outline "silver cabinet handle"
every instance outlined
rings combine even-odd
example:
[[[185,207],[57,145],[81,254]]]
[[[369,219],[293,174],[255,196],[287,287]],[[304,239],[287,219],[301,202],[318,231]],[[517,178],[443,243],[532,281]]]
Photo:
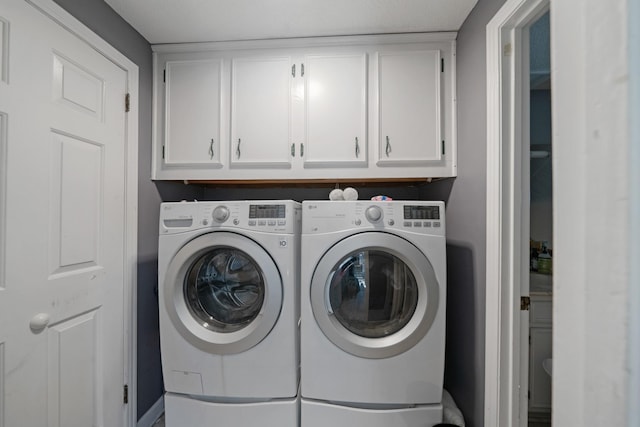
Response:
[[[212,138],[210,142],[209,149],[210,160],[211,159],[213,159],[214,155],[214,139]]]
[[[238,160],[241,156],[241,152],[240,147],[241,143],[241,139],[239,137],[236,151],[236,153]]]
[[[390,136],[386,136],[386,142],[385,153],[388,158],[389,156],[389,155],[391,151],[391,147],[389,137]]]
[[[295,145],[293,142],[291,145],[291,156],[294,157],[295,157]]]
[[[359,157],[360,147],[359,149],[358,137],[355,137],[355,155],[357,159]]]
[[[302,62],[301,67],[301,77],[304,77],[305,70],[304,65]]]
[[[300,144],[300,157],[303,157],[304,155],[304,144]]]
[[[293,77],[295,78],[296,71],[295,73],[296,66],[294,63],[292,66],[292,72],[291,70],[292,77]]]

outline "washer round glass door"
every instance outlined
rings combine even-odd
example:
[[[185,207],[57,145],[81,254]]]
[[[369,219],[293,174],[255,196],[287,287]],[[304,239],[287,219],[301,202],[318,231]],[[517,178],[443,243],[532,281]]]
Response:
[[[200,236],[189,242],[178,251],[169,265],[164,285],[165,307],[176,329],[191,343],[199,348],[215,354],[232,354],[244,351],[256,345],[269,334],[278,319],[282,305],[282,281],[275,262],[261,246],[247,237],[232,232],[214,232]]]
[[[311,284],[311,304],[316,322],[328,339],[348,353],[367,358],[385,358],[400,354],[411,348],[425,336],[434,320],[438,308],[439,288],[432,265],[423,253],[411,243],[401,237],[383,232],[367,232],[347,237],[332,247],[323,255],[314,272]]]

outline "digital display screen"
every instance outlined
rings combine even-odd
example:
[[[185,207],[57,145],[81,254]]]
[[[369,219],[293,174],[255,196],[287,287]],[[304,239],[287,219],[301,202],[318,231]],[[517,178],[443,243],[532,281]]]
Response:
[[[249,219],[274,218],[285,218],[285,204],[280,204],[278,205],[250,205],[249,212]]]
[[[417,220],[440,220],[439,206],[427,206],[405,205],[404,208],[404,219]]]

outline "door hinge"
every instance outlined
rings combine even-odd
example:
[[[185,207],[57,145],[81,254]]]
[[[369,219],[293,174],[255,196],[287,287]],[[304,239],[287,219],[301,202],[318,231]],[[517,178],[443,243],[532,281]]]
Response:
[[[444,58],[441,58],[441,72],[444,72]]]
[[[129,112],[130,110],[130,95],[128,92],[125,96],[125,112]]]
[[[530,297],[528,296],[523,296],[521,297],[520,306],[520,310],[523,311],[528,311],[530,308]]]
[[[128,404],[128,385],[125,384],[123,390],[123,402],[124,404]]]

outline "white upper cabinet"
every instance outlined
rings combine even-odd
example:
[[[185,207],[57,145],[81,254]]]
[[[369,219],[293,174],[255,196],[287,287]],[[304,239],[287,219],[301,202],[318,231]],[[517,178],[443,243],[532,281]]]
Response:
[[[168,167],[194,165],[201,167],[220,167],[221,121],[221,90],[222,62],[220,58],[209,60],[183,61],[167,61],[165,71],[165,126],[164,165]]]
[[[290,56],[266,56],[254,57],[245,57],[233,58],[231,64],[231,117],[230,166],[236,168],[290,168],[292,156],[290,150],[291,138],[291,78],[292,62]]]
[[[412,50],[395,52],[380,53],[378,59],[379,99],[379,156],[377,160],[378,165],[400,166],[404,165],[421,166],[428,166],[430,162],[441,162],[443,148],[441,134],[441,110],[442,106],[441,89],[441,58],[439,50]]]
[[[415,179],[456,176],[455,87],[455,33],[336,37],[154,46],[154,152],[153,179],[226,181],[233,180],[378,180]]]
[[[304,126],[305,136],[302,156],[305,168],[322,167],[326,168],[345,167],[366,167],[367,163],[367,53],[320,55],[306,55],[301,70],[304,74],[304,94],[305,103]]]

